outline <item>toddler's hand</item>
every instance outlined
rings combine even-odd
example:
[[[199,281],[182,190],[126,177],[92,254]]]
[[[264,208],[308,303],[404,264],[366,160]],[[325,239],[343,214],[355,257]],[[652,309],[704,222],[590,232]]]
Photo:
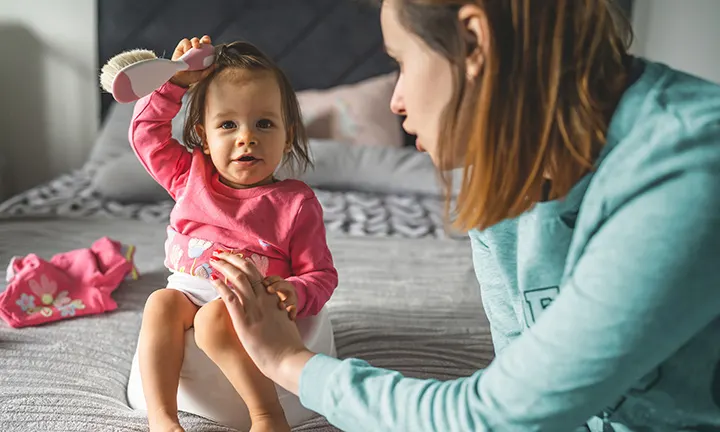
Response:
[[[172,83],[182,87],[187,87],[199,81],[212,72],[214,65],[212,65],[207,68],[199,71],[181,71],[176,73],[170,80]],[[200,39],[195,37],[190,40],[186,38],[180,41],[175,50],[172,56],[172,60],[177,60],[188,51],[192,48],[199,48],[201,44],[211,44],[211,39],[207,34]]]
[[[293,285],[282,278],[278,276],[270,276],[263,281],[263,283],[266,287],[267,292],[271,294],[277,294],[280,300],[278,303],[279,308],[287,311],[290,319],[294,321],[297,315],[297,295]]]

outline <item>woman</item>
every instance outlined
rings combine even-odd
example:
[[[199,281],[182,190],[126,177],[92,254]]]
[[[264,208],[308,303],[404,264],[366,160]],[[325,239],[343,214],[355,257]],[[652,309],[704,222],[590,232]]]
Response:
[[[381,21],[387,51],[401,66],[392,106],[395,113],[408,116],[404,125],[441,170],[463,166],[462,188],[455,213],[457,226],[470,229],[474,259],[497,355],[490,367],[467,378],[446,382],[411,379],[355,359],[338,360],[314,354],[303,347],[294,326],[277,306],[250,262],[224,255],[215,265],[235,288],[216,282],[232,316],[237,334],[260,369],[275,382],[299,395],[303,404],[346,431],[483,431],[487,430],[698,431],[720,430],[720,255],[720,87],[657,64],[628,56],[626,30],[609,0],[387,0],[382,4]]]

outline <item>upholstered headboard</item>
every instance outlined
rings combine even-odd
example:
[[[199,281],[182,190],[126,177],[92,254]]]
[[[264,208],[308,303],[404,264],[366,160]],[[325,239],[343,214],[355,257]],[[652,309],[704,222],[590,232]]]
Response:
[[[215,43],[243,40],[252,42],[278,62],[288,76],[296,90],[315,88],[321,89],[355,82],[393,70],[394,66],[384,52],[379,20],[379,11],[367,0],[98,0],[98,26],[99,68],[112,56],[127,49],[144,48],[154,50],[158,56],[170,57],[178,41],[184,37],[210,35]],[[113,99],[109,94],[103,94],[101,103],[103,119]]]
[[[355,82],[391,71],[396,67],[384,52],[379,20],[379,9],[367,0],[114,0],[97,0],[98,12],[98,71],[111,56],[128,49],[145,48],[169,58],[178,41],[184,37],[211,35],[215,43],[243,40],[253,42],[280,64],[297,91],[311,88],[322,89]],[[113,99],[111,95],[101,92],[101,116],[103,120]],[[630,16],[633,0],[616,0]],[[406,143],[413,144],[415,139],[406,135]]]

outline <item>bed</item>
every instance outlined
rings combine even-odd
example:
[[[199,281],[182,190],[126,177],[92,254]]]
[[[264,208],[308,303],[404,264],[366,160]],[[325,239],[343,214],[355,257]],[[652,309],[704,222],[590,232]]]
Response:
[[[492,346],[465,234],[450,231],[442,221],[444,198],[429,160],[406,143],[413,141],[399,130],[400,120],[391,116],[376,121],[397,125],[386,137],[333,132],[310,140],[316,168],[302,177],[316,192],[324,210],[329,242],[340,278],[339,286],[328,305],[339,357],[361,357],[380,367],[392,368],[414,377],[449,379],[468,375],[492,360]],[[154,290],[163,287],[167,273],[162,264],[165,228],[173,202],[141,170],[129,149],[126,133],[132,106],[115,104],[106,94],[102,96],[103,126],[86,166],[0,203],[0,277],[5,281],[5,266],[13,256],[34,253],[47,258],[57,253],[85,247],[104,235],[135,246],[139,279],[122,283],[112,295],[119,307],[115,312],[64,320],[42,326],[14,329],[0,320],[0,431],[146,431],[145,415],[128,407],[126,390],[145,299]],[[334,100],[352,90],[362,94],[375,77],[391,77],[394,68],[383,52],[377,9],[356,0],[205,1],[201,13],[194,9],[196,2],[151,0],[127,2],[98,0],[98,66],[123,49],[142,47],[169,53],[180,38],[194,34],[210,33],[216,42],[246,38],[270,54],[287,72],[294,86],[311,102],[321,96]],[[188,431],[233,431],[195,415],[181,413],[181,421]],[[298,431],[335,431],[320,416],[294,429]]]

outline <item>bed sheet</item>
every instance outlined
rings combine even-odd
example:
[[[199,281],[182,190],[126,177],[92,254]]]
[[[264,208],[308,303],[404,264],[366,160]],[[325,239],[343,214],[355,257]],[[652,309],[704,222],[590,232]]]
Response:
[[[141,211],[138,218],[98,216],[66,216],[79,210],[71,202],[55,206],[55,213],[0,221],[0,263],[7,263],[12,256],[33,252],[47,258],[56,253],[89,246],[97,238],[108,236],[137,246],[136,260],[141,276],[140,280],[124,282],[114,293],[119,309],[111,313],[67,320],[48,325],[17,330],[0,323],[0,431],[147,431],[145,416],[127,407],[125,392],[145,300],[152,291],[163,286],[167,274],[162,264],[163,255],[164,223]],[[396,369],[410,376],[449,379],[469,375],[490,361],[492,350],[489,328],[483,314],[468,243],[451,239],[353,236],[346,233],[330,232],[329,243],[340,275],[340,284],[328,305],[334,328],[339,357],[362,357],[377,366]],[[211,431],[227,430],[199,417],[182,415],[182,421],[189,431]],[[299,431],[333,431],[321,417],[295,429]],[[65,218],[57,216],[58,207],[64,207]]]

